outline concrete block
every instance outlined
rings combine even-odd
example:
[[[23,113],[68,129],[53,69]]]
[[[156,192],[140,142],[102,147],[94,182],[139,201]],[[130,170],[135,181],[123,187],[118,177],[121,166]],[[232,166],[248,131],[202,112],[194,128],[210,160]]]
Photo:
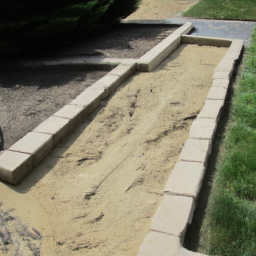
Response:
[[[120,77],[120,78],[119,82],[121,83],[133,74],[136,70],[136,62],[132,62],[132,64],[122,64],[118,65],[118,66],[108,73],[108,75],[115,75]]]
[[[180,42],[180,35],[178,34],[172,34],[166,38],[160,43],[140,58],[137,62],[137,70],[142,71],[149,72],[151,71],[165,59],[169,56],[172,51],[173,51],[179,46]]]
[[[6,182],[10,184],[15,185],[32,170],[33,166],[32,165],[32,159],[31,155],[23,153],[6,150],[0,157],[0,180]]]
[[[181,246],[179,237],[161,233],[152,231],[150,231],[146,236],[139,250],[139,252],[137,256],[176,256]]]
[[[232,72],[228,71],[215,71],[217,72],[213,72],[213,79],[220,79],[229,80],[232,74]]]
[[[185,143],[182,150],[180,155],[180,159],[183,161],[196,162],[200,162],[204,164],[206,164],[208,156],[210,155],[211,151],[211,141],[209,140],[201,140],[193,139],[189,138]]]
[[[35,166],[50,152],[53,147],[53,139],[52,135],[34,132],[30,132],[10,147],[9,150],[12,151],[24,153],[32,155],[33,159],[33,166]]]
[[[220,116],[222,108],[224,104],[224,100],[210,100],[206,99],[205,103],[201,111],[198,116],[198,118],[209,118],[213,119],[218,120]]]
[[[194,209],[194,199],[191,197],[176,196],[170,195],[165,195],[164,199],[158,208],[157,211],[152,220],[151,230],[169,234],[177,236],[181,238],[181,241],[183,241],[187,225],[192,222],[193,215]]]
[[[176,195],[194,197],[192,198],[196,199],[200,191],[205,169],[204,165],[202,163],[194,162],[182,162],[184,161],[176,163],[176,164],[167,182],[164,190],[165,194],[172,195]]]
[[[193,28],[193,24],[190,22],[186,22],[184,25],[174,31],[173,34],[177,34],[181,36],[186,34],[192,30]]]
[[[53,116],[61,117],[64,118],[69,119],[72,124],[72,128],[75,128],[76,125],[80,123],[85,116],[84,113],[84,107],[75,105],[67,105],[65,106],[54,114]]]
[[[211,100],[225,100],[226,98],[227,92],[227,88],[221,87],[211,87],[207,96],[206,99]]]
[[[198,139],[211,140],[213,139],[217,126],[216,120],[214,119],[210,119],[198,118],[194,120],[190,128],[189,133],[189,137],[194,139]]]
[[[235,65],[235,61],[233,60],[221,60],[220,62],[214,70],[214,72],[219,72],[217,71],[224,72],[228,72],[232,73]]]
[[[219,87],[228,88],[229,86],[230,80],[228,79],[214,79],[212,85],[212,87]]]
[[[43,122],[37,127],[32,131],[35,132],[48,134],[51,134],[53,137],[53,145],[57,145],[61,139],[63,139],[70,131],[72,127],[69,119],[53,116],[51,116]]]
[[[235,61],[239,59],[243,48],[243,42],[244,44],[243,40],[233,40],[231,45],[229,49],[223,58],[223,60],[233,60]]]
[[[108,74],[106,75],[95,83],[90,87],[87,89],[103,89],[104,91],[103,95],[100,97],[104,98],[111,94],[120,84],[121,83],[121,79],[120,76]]]
[[[193,44],[209,46],[225,47],[229,47],[231,45],[232,41],[232,40],[220,38],[210,37],[197,36],[187,35],[182,35],[181,38],[181,44]]]

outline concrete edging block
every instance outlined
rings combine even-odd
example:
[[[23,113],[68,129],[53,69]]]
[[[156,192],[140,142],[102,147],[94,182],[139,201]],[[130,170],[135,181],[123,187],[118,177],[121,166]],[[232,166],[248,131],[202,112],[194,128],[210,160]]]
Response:
[[[230,81],[229,79],[214,79],[212,85],[212,87],[222,87],[228,89]]]
[[[70,120],[65,118],[53,116],[51,116],[34,129],[33,132],[43,133],[47,134],[51,134],[53,137],[53,144],[54,146],[58,144],[61,139],[69,133],[72,127],[71,126]]]
[[[30,132],[10,147],[9,150],[12,151],[24,153],[29,154],[32,156],[33,160],[33,167],[37,165],[51,150],[53,147],[53,136],[49,134],[40,133],[34,132]]]
[[[233,40],[231,45],[227,52],[223,58],[223,60],[233,60],[235,61],[239,59],[244,45],[243,46],[244,42],[243,40]]]
[[[200,191],[201,186],[205,170],[205,166],[201,163],[195,162],[186,162],[182,161],[177,163],[176,164],[168,180],[164,189],[165,194],[172,195],[176,195],[192,197],[196,200]]]
[[[200,140],[200,139],[207,140],[211,140],[215,137],[214,136],[217,126],[216,120],[212,119],[211,119],[198,118],[193,121],[189,131],[189,138],[197,139]]]
[[[176,49],[179,46],[180,42],[180,38],[181,36],[177,34],[172,34],[166,38],[160,43],[140,58],[137,62],[137,70],[139,71],[146,72],[150,72],[166,58],[170,55],[170,53]]]
[[[193,24],[190,22],[186,22],[186,23],[174,31],[173,34],[177,34],[181,36],[188,33],[189,32],[193,29]]]
[[[208,100],[225,100],[226,98],[227,92],[227,88],[221,87],[211,87],[206,98]]]
[[[180,248],[179,253],[175,256],[208,256],[204,254],[203,254],[190,251],[184,248]]]
[[[136,71],[136,61],[132,61],[134,62],[128,63],[129,62],[122,64],[118,65],[118,66],[108,73],[108,75],[115,75],[120,77],[120,78],[119,82],[121,83],[125,80]]]
[[[204,164],[208,163],[207,162],[208,156],[210,155],[211,151],[211,140],[200,140],[189,138],[185,143],[182,150],[180,155],[180,159],[183,161],[194,162],[200,162]]]
[[[183,241],[187,225],[191,223],[192,221],[194,210],[194,200],[192,197],[188,197],[169,195],[164,195],[164,199],[158,208],[152,220],[151,230],[177,236]]]
[[[31,155],[23,153],[6,150],[1,154],[0,159],[0,178],[1,180],[10,184],[15,185],[32,170],[33,166],[32,163],[33,159],[32,159]]]
[[[212,100],[206,99],[205,103],[201,111],[198,116],[198,118],[209,118],[217,120],[219,119],[221,112],[222,109],[225,101],[223,100]]]
[[[195,44],[209,46],[225,47],[229,47],[231,45],[232,41],[232,40],[227,39],[210,37],[198,36],[186,35],[182,35],[181,38],[181,44]]]

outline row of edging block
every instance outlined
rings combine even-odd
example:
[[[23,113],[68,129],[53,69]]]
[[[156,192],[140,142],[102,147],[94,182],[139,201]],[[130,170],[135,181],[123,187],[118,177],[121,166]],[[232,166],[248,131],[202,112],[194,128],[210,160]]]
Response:
[[[189,133],[189,137],[184,145],[180,155],[180,161],[177,162],[168,180],[164,189],[164,198],[153,218],[150,230],[146,236],[139,250],[138,256],[153,256],[157,255],[166,256],[198,256],[202,254],[189,251],[182,247],[186,231],[188,224],[191,224],[197,200],[203,180],[204,174],[211,151],[212,144],[222,109],[224,105],[231,76],[235,65],[239,58],[243,48],[243,40],[233,40],[229,49],[213,73],[213,82],[208,94],[204,105],[201,111],[192,124]]]

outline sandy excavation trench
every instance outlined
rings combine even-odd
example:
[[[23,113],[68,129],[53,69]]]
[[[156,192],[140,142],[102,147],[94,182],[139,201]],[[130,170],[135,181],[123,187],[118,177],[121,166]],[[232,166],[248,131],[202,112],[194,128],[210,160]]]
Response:
[[[23,239],[19,232],[12,232],[10,236],[10,243],[5,245],[0,241],[0,251],[12,256],[11,251],[26,251],[26,255],[32,255],[31,243],[36,245],[41,255],[124,255],[133,256],[137,254],[140,245],[149,229],[151,219],[163,197],[162,191],[172,169],[178,158],[183,144],[188,136],[188,131],[193,119],[202,107],[212,82],[212,72],[226,52],[227,48],[190,45],[181,45],[177,50],[151,73],[136,73],[119,87],[112,97],[102,103],[100,107],[77,128],[75,132],[58,145],[44,161],[16,187],[0,183],[0,191],[2,204],[0,208],[4,212],[14,209],[11,213],[14,219],[6,223],[5,229],[15,230],[15,225],[17,221],[28,227],[27,231],[37,235],[34,240],[28,239]],[[20,241],[18,245],[13,241]]]

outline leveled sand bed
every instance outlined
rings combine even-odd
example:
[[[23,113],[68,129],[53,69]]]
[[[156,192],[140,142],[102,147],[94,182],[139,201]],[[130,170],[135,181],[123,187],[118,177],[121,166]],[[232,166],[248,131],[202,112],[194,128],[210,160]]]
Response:
[[[53,150],[49,156],[16,187],[0,183],[0,192],[3,210],[14,208],[13,216],[19,216],[20,222],[28,224],[30,231],[34,227],[43,237],[40,247],[41,255],[120,255],[135,256],[143,240],[149,229],[151,220],[163,197],[163,189],[173,167],[178,159],[182,146],[188,136],[188,130],[194,117],[201,109],[212,82],[212,72],[226,52],[228,48],[222,48],[192,45],[181,45],[177,50],[151,73],[137,73],[120,86],[114,94],[107,100],[66,139]],[[16,236],[22,246],[20,250],[27,250],[27,256],[30,250],[25,241],[13,231],[12,236]],[[12,228],[16,220],[12,220],[5,226]],[[0,245],[0,251],[4,247]]]

